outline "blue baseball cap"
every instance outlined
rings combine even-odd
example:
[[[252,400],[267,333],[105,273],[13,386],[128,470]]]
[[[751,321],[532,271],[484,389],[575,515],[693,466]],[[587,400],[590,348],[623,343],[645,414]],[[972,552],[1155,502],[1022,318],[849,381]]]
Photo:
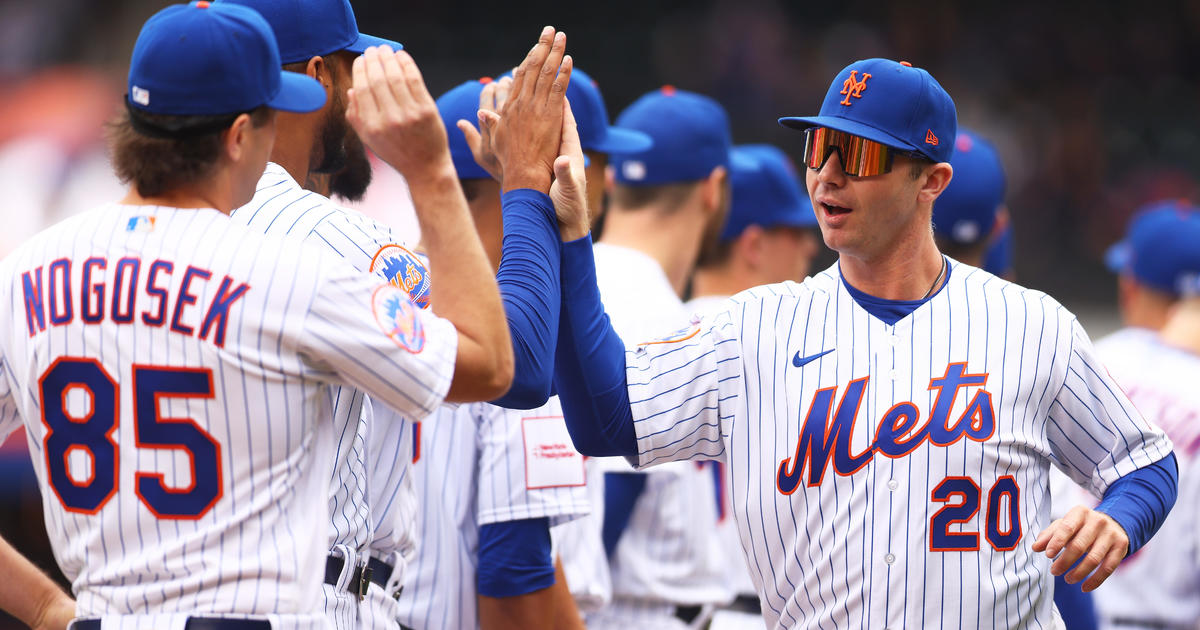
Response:
[[[996,223],[998,209],[1003,205],[1006,187],[1005,174],[998,154],[991,144],[968,129],[959,129],[954,144],[955,149],[950,159],[953,170],[953,177],[950,183],[934,203],[932,219],[935,233],[957,244],[968,245],[979,243],[990,236]]]
[[[641,97],[622,112],[616,120],[617,127],[643,132],[652,139],[652,147],[643,151],[613,152],[610,158],[617,182],[626,185],[657,185],[700,180],[708,176],[716,166],[730,167],[732,140],[728,115],[720,104],[706,96],[665,86]]]
[[[875,58],[853,62],[839,73],[828,90],[818,116],[812,117],[785,117],[778,119],[781,125],[798,129],[824,127],[866,138],[894,148],[918,153],[936,162],[948,162],[953,151],[957,124],[954,102],[937,81],[926,71],[904,62]]]
[[[609,124],[609,118],[605,104],[596,81],[580,69],[574,67],[566,95],[576,120],[582,148],[603,153],[629,153],[645,151],[651,148],[653,142],[650,136],[640,131],[613,126]]]
[[[1141,283],[1173,295],[1188,296],[1200,295],[1200,207],[1181,201],[1168,201],[1148,204],[1140,209],[1131,220],[1126,238],[1109,249],[1106,255],[1106,264],[1116,273],[1129,273]]]
[[[349,0],[215,0],[220,3],[245,5],[258,11],[272,27],[278,40],[282,64],[306,61],[314,56],[324,56],[342,50],[360,54],[371,46],[388,45],[394,50],[402,49],[402,45],[393,41],[360,33],[352,7]]]
[[[476,162],[463,134],[455,125],[458,120],[465,119],[478,129],[478,111],[480,95],[484,87],[491,79],[481,79],[461,83],[439,97],[436,103],[448,136],[450,151],[453,163],[460,179],[490,179],[491,175]]]
[[[732,200],[729,214],[720,237],[722,242],[734,241],[749,225],[758,225],[767,229],[778,227],[811,227],[818,224],[809,195],[800,187],[798,174],[786,153],[770,144],[735,145],[731,170]]]
[[[185,5],[172,5],[158,12],[145,23],[135,44],[128,77],[127,105],[133,110],[154,114],[185,116],[233,114],[250,111],[264,105],[283,111],[306,112],[320,109],[325,103],[325,91],[319,82],[307,76],[283,71],[274,35],[266,21],[255,10],[233,5],[214,5],[202,0]]]

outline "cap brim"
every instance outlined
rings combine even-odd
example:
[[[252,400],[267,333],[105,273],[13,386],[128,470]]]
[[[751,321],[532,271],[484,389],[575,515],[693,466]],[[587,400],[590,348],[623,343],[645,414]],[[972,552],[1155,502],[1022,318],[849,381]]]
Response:
[[[279,92],[266,105],[274,109],[291,112],[297,112],[301,113],[315,111],[323,107],[326,101],[326,95],[323,86],[316,80],[306,75],[284,71],[281,74],[281,86]]]
[[[818,116],[814,117],[782,117],[777,120],[783,126],[801,130],[813,127],[824,127],[869,139],[893,148],[924,153],[921,149],[892,135],[862,123],[835,116]]]
[[[1128,241],[1124,240],[1115,244],[1108,249],[1105,255],[1105,263],[1109,270],[1114,273],[1119,274],[1126,270],[1131,260],[1132,248]]]
[[[358,39],[354,42],[345,48],[345,50],[356,53],[361,54],[371,47],[385,45],[391,47],[394,51],[403,49],[403,45],[395,41],[359,33]]]
[[[647,134],[639,131],[609,126],[604,136],[598,141],[589,146],[583,148],[604,153],[640,153],[651,149],[653,145],[653,139]]]

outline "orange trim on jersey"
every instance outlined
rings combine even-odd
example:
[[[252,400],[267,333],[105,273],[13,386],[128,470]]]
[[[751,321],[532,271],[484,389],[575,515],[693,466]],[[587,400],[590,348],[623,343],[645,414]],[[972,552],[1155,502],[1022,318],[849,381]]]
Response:
[[[1009,551],[1015,549],[1023,537],[1023,533],[1020,518],[1020,496],[1021,490],[1019,485],[1013,475],[1003,475],[997,479],[997,482],[1004,479],[1008,479],[1012,481],[1013,485],[1016,489],[1016,493],[1013,493],[1010,500],[1014,503],[1015,507],[1008,510],[1008,514],[1016,513],[1017,517],[1015,520],[1010,520],[1008,531],[1001,532],[999,526],[999,514],[996,519],[997,527],[997,533],[1001,536],[1010,536],[1015,528],[1018,534],[1012,545],[1007,547],[1000,547],[995,545],[990,536],[986,536],[990,545],[997,551]],[[991,505],[991,493],[996,491],[997,485],[993,484],[992,490],[989,491],[988,504],[988,510],[986,522],[992,522]]]
[[[645,346],[662,344],[677,343],[688,340],[696,336],[701,330],[699,324],[692,327],[692,331],[685,336],[668,338],[645,342],[638,343],[637,346]]]
[[[50,364],[38,379],[39,398],[46,378],[62,361],[93,363],[112,385],[114,390],[113,421],[112,427],[104,435],[113,448],[113,485],[108,494],[98,502],[96,508],[89,510],[79,509],[68,506],[59,493],[51,478],[48,442],[54,431],[45,419],[45,401],[41,400],[39,407],[41,421],[46,430],[42,443],[43,458],[46,463],[46,483],[51,489],[65,511],[80,514],[94,515],[100,512],[115,494],[120,481],[119,472],[120,457],[119,446],[113,437],[120,420],[119,410],[120,394],[118,385],[100,362],[94,359],[85,357],[59,356]],[[96,461],[95,455],[88,449],[92,459],[92,476],[88,482],[94,481]],[[79,386],[89,390],[93,403],[91,412],[94,414],[95,393],[81,383]],[[74,483],[70,476],[68,467],[66,471],[68,480]],[[64,406],[64,416],[70,418]]]

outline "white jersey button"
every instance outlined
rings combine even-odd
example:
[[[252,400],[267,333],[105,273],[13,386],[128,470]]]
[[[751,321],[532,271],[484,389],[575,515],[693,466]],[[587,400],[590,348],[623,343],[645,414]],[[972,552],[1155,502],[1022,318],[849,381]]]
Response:
[[[889,490],[893,491],[897,490],[899,486],[899,482],[897,480],[893,479],[889,480],[887,485]]]
[[[889,565],[893,564],[896,560],[896,556],[890,553],[885,556],[885,562]]]

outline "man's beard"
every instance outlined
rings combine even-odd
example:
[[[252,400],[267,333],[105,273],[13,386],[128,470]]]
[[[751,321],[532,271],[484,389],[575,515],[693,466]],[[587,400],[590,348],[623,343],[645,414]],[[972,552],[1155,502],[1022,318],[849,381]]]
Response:
[[[349,201],[356,202],[362,199],[372,179],[372,168],[365,149],[361,141],[354,132],[350,131],[345,139],[344,148],[345,163],[342,169],[334,173],[330,181],[330,193]]]

